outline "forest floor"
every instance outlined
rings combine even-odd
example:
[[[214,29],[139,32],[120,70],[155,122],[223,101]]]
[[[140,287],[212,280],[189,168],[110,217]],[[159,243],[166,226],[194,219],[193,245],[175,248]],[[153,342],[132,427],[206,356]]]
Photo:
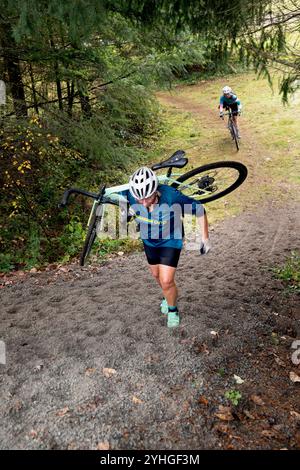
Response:
[[[0,414],[1,418],[0,443],[1,449],[300,449],[300,374],[299,358],[300,322],[300,297],[298,293],[287,294],[281,281],[274,276],[273,268],[284,264],[291,252],[299,249],[300,217],[300,184],[299,131],[296,118],[299,114],[299,103],[296,99],[289,108],[282,108],[278,97],[272,96],[265,83],[250,76],[238,76],[230,83],[244,98],[245,114],[240,118],[242,139],[240,152],[236,153],[224,123],[218,118],[217,97],[225,79],[178,87],[171,93],[158,93],[171,127],[160,144],[169,154],[178,148],[187,149],[190,167],[217,160],[239,160],[248,166],[249,177],[239,189],[227,197],[206,206],[211,224],[212,252],[201,258],[196,251],[183,250],[176,279],[180,290],[179,306],[183,321],[178,329],[168,330],[165,317],[159,311],[160,293],[148,270],[143,252],[115,257],[100,266],[96,263],[82,269],[76,264],[52,266],[43,271],[13,273],[1,276],[1,339],[6,347],[6,364],[0,364]],[[250,96],[255,83],[261,102],[253,103]]]

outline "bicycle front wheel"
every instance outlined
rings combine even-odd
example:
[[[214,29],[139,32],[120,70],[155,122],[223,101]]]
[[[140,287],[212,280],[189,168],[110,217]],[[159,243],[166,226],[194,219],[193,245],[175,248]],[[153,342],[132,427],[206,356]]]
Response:
[[[237,130],[236,126],[233,123],[232,125],[232,131],[233,139],[234,139],[237,150],[239,150],[239,142]]]
[[[194,169],[180,176],[171,186],[177,189],[184,194],[203,203],[207,203],[220,198],[232,192],[242,184],[246,178],[248,172],[246,166],[239,162],[231,161],[219,161],[221,162],[210,163]]]
[[[80,257],[80,265],[83,266],[85,265],[92,248],[92,247],[97,235],[96,229],[97,227],[97,219],[96,215],[94,215],[91,220],[90,224],[88,228],[87,236],[86,236],[84,244]]]
[[[85,265],[92,249],[94,243],[97,236],[97,228],[100,226],[103,214],[103,208],[102,204],[101,204],[93,210],[88,227],[88,229],[83,248],[80,257],[80,265],[83,266]]]

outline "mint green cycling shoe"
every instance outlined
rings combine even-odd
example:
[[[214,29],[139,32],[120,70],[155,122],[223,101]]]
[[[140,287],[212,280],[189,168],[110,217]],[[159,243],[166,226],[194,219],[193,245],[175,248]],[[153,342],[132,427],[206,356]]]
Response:
[[[165,298],[164,297],[160,305],[160,307],[161,313],[166,315],[167,313],[168,315],[168,306],[167,302]]]
[[[167,326],[170,328],[178,327],[180,324],[180,318],[178,310],[174,311],[169,311],[168,313]]]

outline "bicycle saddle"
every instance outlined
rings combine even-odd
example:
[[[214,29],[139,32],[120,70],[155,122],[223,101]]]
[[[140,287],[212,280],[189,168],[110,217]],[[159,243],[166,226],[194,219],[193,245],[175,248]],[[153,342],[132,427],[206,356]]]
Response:
[[[188,162],[188,160],[185,156],[185,152],[182,150],[177,150],[173,155],[166,160],[162,162],[155,164],[151,167],[153,171],[158,170],[163,168],[174,167],[181,168],[185,166]]]

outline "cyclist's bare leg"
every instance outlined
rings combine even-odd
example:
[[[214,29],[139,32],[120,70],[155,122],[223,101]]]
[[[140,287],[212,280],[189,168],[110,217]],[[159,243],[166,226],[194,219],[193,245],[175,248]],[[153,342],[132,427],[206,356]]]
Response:
[[[177,300],[178,292],[177,287],[175,283],[175,278],[176,268],[170,266],[159,264],[159,281],[165,297],[169,306],[177,306]]]
[[[162,287],[159,276],[159,264],[155,265],[150,265],[150,264],[148,265],[152,275],[155,279],[161,288],[163,288]]]

